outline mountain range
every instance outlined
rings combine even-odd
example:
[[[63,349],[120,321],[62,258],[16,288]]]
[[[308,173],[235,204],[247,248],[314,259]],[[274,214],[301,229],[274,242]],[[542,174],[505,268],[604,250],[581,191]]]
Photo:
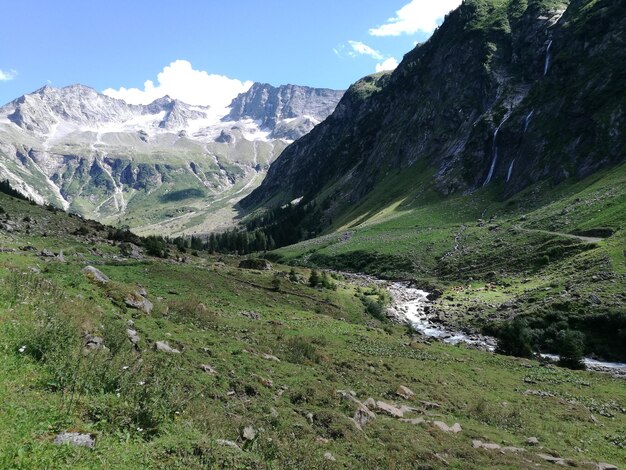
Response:
[[[232,208],[237,201],[260,183],[269,165],[291,141],[303,136],[332,112],[344,92],[291,85],[276,87],[255,83],[249,91],[235,98],[227,110],[190,105],[166,96],[146,105],[133,105],[104,95],[80,84],[58,89],[46,86],[0,108],[0,175],[34,201],[48,203],[108,223],[127,225],[141,233],[190,233],[210,230],[230,221],[235,214]],[[207,212],[216,216],[207,222]]]

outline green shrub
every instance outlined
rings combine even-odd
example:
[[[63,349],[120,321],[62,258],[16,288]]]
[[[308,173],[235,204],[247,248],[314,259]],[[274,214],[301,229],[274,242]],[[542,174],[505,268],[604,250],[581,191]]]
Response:
[[[200,301],[194,297],[190,297],[182,300],[173,300],[167,303],[169,310],[168,315],[169,319],[176,323],[193,325],[199,328],[207,328],[215,325],[217,321],[217,314],[209,309]]]
[[[526,320],[521,317],[516,317],[513,321],[502,326],[497,333],[498,339],[496,352],[510,356],[525,357],[532,357],[534,354],[531,333]]]
[[[320,283],[320,278],[319,274],[317,270],[313,269],[310,274],[309,279],[309,286],[314,288],[318,286]]]
[[[582,332],[573,330],[565,330],[560,332],[557,337],[557,352],[560,356],[559,365],[572,369],[585,369],[585,365],[583,361],[584,349],[584,335]]]
[[[309,361],[315,363],[319,363],[321,360],[321,356],[318,352],[312,341],[308,338],[297,336],[289,339],[285,344],[285,350],[288,362],[303,364]]]
[[[375,300],[370,297],[366,295],[361,295],[360,298],[365,308],[366,313],[379,320],[383,322],[389,321],[385,313],[385,305],[383,299]]]
[[[150,236],[143,240],[144,249],[145,247],[146,252],[149,256],[153,256],[161,258],[168,258],[167,244],[165,240],[161,237],[157,236]]]

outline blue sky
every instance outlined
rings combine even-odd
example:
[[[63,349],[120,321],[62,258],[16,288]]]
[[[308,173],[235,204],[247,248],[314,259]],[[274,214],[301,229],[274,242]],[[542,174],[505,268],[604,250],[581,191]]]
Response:
[[[275,85],[290,83],[320,87],[345,88],[359,78],[384,66],[389,68],[417,43],[428,38],[439,17],[459,4],[460,0],[259,0],[149,0],[54,0],[18,0],[4,3],[0,55],[0,105],[49,83],[58,87],[80,82],[101,91],[111,89],[110,94],[140,102],[165,90],[176,95],[177,88],[185,88],[189,94],[193,88],[214,84],[216,89],[224,85],[227,94],[245,85],[245,81],[268,82]],[[144,93],[146,80],[153,81],[149,93]],[[117,91],[122,88],[138,88],[133,92]],[[158,74],[167,71],[160,77],[168,86],[161,86]],[[229,82],[225,77],[242,81]]]

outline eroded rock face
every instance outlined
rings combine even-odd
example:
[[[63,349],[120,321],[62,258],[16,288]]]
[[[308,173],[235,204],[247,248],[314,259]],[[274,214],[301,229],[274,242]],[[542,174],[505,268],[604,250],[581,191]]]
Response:
[[[289,85],[277,87],[267,84],[255,83],[247,92],[238,96],[231,104],[231,111],[223,120],[228,121],[239,121],[243,119],[251,119],[261,121],[262,127],[271,131],[273,137],[294,140],[301,137],[332,113],[344,93],[345,92],[327,89],[316,89],[308,87],[293,85]]]

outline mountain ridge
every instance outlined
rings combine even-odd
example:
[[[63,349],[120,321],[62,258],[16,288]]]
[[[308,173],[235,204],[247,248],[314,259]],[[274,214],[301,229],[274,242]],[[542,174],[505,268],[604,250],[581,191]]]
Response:
[[[283,204],[297,197],[334,199],[326,213],[329,219],[364,199],[389,171],[406,169],[421,161],[434,169],[438,192],[444,195],[474,191],[498,183],[500,197],[508,197],[545,178],[558,182],[570,176],[584,177],[601,168],[616,164],[623,159],[624,120],[618,119],[625,107],[623,93],[618,92],[624,69],[614,64],[626,64],[622,44],[624,26],[623,5],[607,0],[590,4],[581,0],[566,2],[547,0],[501,2],[494,6],[484,0],[468,1],[449,14],[430,40],[409,52],[394,73],[365,77],[350,88],[332,115],[309,135],[291,145],[271,167],[263,184],[240,204],[246,209]],[[579,115],[583,101],[594,111],[589,116]],[[558,119],[560,115],[574,116],[569,122]],[[558,89],[564,95],[555,100]],[[608,26],[600,21],[610,19]]]
[[[129,225],[139,232],[197,233],[231,225],[236,214],[232,206],[258,184],[270,163],[290,141],[303,135],[331,111],[343,92],[322,90],[317,101],[315,89],[292,86],[280,88],[263,85],[264,89],[281,94],[288,103],[298,103],[298,95],[309,96],[295,111],[296,118],[283,119],[279,116],[263,119],[262,108],[253,116],[242,114],[235,120],[228,118],[227,110],[191,105],[165,95],[146,105],[135,105],[102,94],[87,86],[76,84],[60,89],[47,85],[0,107],[0,175],[29,197],[41,203],[49,203],[104,222]],[[233,104],[247,99],[245,93],[233,100]],[[205,217],[218,211],[216,219]]]

